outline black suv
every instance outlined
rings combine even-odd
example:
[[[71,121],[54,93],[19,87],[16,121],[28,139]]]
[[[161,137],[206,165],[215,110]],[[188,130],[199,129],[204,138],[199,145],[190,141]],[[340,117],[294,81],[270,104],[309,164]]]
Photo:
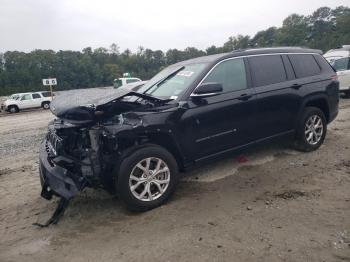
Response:
[[[193,165],[251,145],[277,137],[288,135],[293,138],[296,147],[303,151],[311,151],[319,148],[325,138],[327,126],[338,114],[339,84],[334,71],[318,50],[298,48],[268,48],[244,50],[192,59],[169,66],[136,91],[124,89],[104,90],[102,95],[94,92],[76,97],[72,95],[58,97],[51,103],[51,111],[58,117],[49,124],[48,133],[41,145],[40,156],[40,175],[42,186],[42,196],[49,199],[54,195],[58,195],[67,200],[86,187],[102,187],[117,194],[129,209],[142,211],[157,207],[166,201],[174,191],[179,178],[179,172]]]

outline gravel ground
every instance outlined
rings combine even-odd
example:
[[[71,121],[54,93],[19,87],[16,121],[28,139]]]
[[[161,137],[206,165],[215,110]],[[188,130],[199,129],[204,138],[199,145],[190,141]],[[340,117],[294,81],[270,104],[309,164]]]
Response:
[[[350,100],[343,99],[338,119],[331,123],[324,145],[317,151],[310,153],[302,153],[289,149],[285,143],[276,142],[245,151],[241,156],[233,155],[219,161],[213,162],[187,173],[171,201],[160,208],[144,213],[131,213],[125,210],[117,199],[102,191],[87,190],[76,197],[71,203],[59,224],[43,229],[33,226],[32,222],[44,222],[54,210],[57,200],[47,201],[40,197],[40,185],[38,177],[37,157],[38,145],[45,132],[47,123],[53,117],[49,111],[37,110],[11,115],[6,113],[0,116],[0,261],[209,261],[350,261],[350,153]],[[242,164],[242,159],[248,160]]]

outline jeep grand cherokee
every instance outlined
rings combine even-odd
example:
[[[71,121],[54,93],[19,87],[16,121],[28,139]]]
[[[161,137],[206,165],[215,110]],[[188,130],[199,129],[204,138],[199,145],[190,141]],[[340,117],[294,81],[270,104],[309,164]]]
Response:
[[[51,103],[51,109],[57,118],[49,124],[47,136],[41,144],[40,155],[40,178],[42,185],[42,196],[49,199],[54,195],[58,195],[67,200],[86,187],[102,187],[117,194],[129,209],[143,211],[159,206],[167,200],[174,191],[179,178],[179,172],[193,165],[276,137],[287,136],[293,139],[297,148],[303,151],[317,150],[324,141],[328,124],[335,118],[338,112],[339,84],[334,71],[318,50],[295,48],[268,48],[244,50],[202,57],[181,62],[168,67],[156,75],[136,92],[122,88],[108,92],[104,92],[103,96],[79,97],[58,97]]]

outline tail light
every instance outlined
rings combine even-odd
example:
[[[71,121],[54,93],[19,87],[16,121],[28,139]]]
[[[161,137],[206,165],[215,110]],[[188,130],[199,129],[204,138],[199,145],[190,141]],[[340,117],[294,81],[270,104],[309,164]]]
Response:
[[[331,80],[336,81],[338,81],[338,75],[334,74],[336,75],[332,75],[331,78]]]

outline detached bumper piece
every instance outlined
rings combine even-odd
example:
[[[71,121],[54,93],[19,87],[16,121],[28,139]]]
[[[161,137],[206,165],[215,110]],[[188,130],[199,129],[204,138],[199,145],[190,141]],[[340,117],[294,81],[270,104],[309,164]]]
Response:
[[[56,209],[50,219],[44,224],[36,223],[32,224],[41,227],[46,227],[52,224],[56,224],[63,215],[65,210],[69,204],[69,200],[79,192],[83,190],[87,185],[87,181],[82,177],[77,175],[70,172],[65,168],[55,164],[55,159],[50,157],[49,156],[49,151],[45,144],[46,144],[45,140],[40,147],[40,164],[39,169],[40,175],[40,179],[42,187],[41,196],[46,199],[50,200],[53,195],[57,195],[61,197]],[[59,157],[58,161],[66,161],[60,157]]]
[[[63,198],[61,198],[56,209],[51,217],[47,222],[43,224],[39,223],[33,223],[33,225],[41,227],[47,227],[52,224],[57,224],[60,219],[63,215],[65,210],[67,207],[70,201]]]

